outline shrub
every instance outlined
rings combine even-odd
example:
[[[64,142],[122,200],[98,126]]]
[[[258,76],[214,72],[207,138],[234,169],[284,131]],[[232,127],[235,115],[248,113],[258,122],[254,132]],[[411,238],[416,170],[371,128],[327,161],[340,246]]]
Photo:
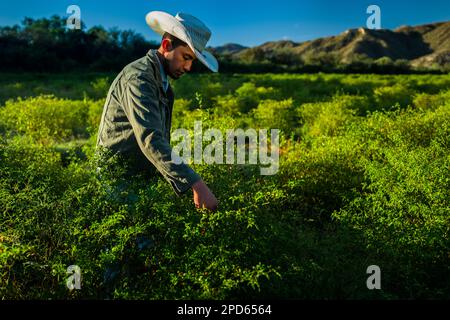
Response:
[[[350,121],[356,112],[350,108],[346,107],[345,103],[325,102],[321,102],[319,103],[309,103],[301,105],[298,111],[299,115],[302,120],[303,126],[302,130],[304,137],[337,136],[348,121]]]
[[[414,96],[413,101],[413,105],[417,108],[424,110],[430,109],[433,110],[440,106],[444,105],[446,102],[450,101],[450,90],[446,90],[448,91],[442,91],[441,93],[437,94],[419,93]]]
[[[236,95],[238,103],[239,112],[246,113],[255,108],[258,104],[259,100],[269,97],[274,93],[274,88],[256,87],[254,83],[248,82],[241,85],[242,86],[236,90]]]
[[[269,98],[273,98],[279,93],[274,88],[270,87],[257,87],[254,83],[250,82],[244,82],[235,92],[235,94],[229,94],[225,96],[219,96],[215,98],[216,104],[219,108],[224,110],[228,114],[237,116],[241,114],[246,114],[257,107],[260,100]]]
[[[258,253],[262,251],[258,244],[264,235],[259,232],[255,221],[256,217],[251,208],[230,208],[210,215],[203,215],[189,205],[190,199],[174,198],[169,186],[157,177],[150,179],[125,179],[113,158],[101,171],[102,177],[99,181],[94,163],[73,163],[65,168],[61,168],[58,154],[23,137],[18,137],[8,143],[4,141],[0,147],[1,163],[0,206],[3,216],[1,223],[2,256],[0,262],[7,265],[1,274],[2,297],[15,298],[80,298],[84,297],[141,299],[194,298],[226,298],[230,291],[248,287],[257,290],[259,278],[276,275],[276,271],[267,263],[261,262]],[[65,287],[65,270],[69,264],[80,265],[83,277],[83,290],[71,294]],[[16,239],[11,244],[2,237]],[[232,175],[236,179],[241,172],[235,171]],[[33,242],[34,246],[19,245]],[[205,170],[198,170],[206,176]],[[241,237],[234,237],[237,231]]]
[[[275,129],[279,129],[284,132],[284,134],[288,136],[292,133],[298,133],[299,120],[297,116],[295,107],[292,99],[289,99],[281,101],[272,100],[268,99],[269,100],[261,100],[258,106],[253,112],[253,116],[255,119],[255,128]]]
[[[370,111],[374,111],[374,107],[371,101],[368,96],[352,95],[341,93],[337,93],[339,94],[334,95],[331,102],[340,106],[341,108],[346,109],[353,111],[358,115],[363,116],[367,115]]]
[[[102,99],[106,98],[106,96],[110,87],[111,83],[111,81],[109,77],[100,77],[91,82],[92,89],[90,91],[90,96],[94,99]]]
[[[99,100],[95,101],[88,101],[84,102],[87,103],[89,107],[88,111],[87,120],[87,126],[86,128],[89,133],[89,135],[96,135],[100,124],[104,106],[104,101],[102,100]]]
[[[7,101],[5,107],[0,110],[0,115],[7,129],[21,134],[25,134],[37,140],[43,141],[56,140],[66,140],[79,137],[86,137],[88,133],[86,124],[88,116],[90,102],[76,101],[61,99],[51,96],[40,96],[35,98],[11,100]]]
[[[400,84],[394,84],[396,85],[375,88],[374,93],[374,98],[375,102],[380,109],[384,109],[389,110],[394,108],[397,104],[401,107],[405,107],[411,104],[413,98],[414,92],[410,89]]]
[[[301,129],[301,139],[281,134],[279,171],[274,176],[260,176],[260,165],[192,164],[219,199],[219,210],[213,213],[194,209],[191,192],[178,198],[161,177],[123,177],[124,167],[116,156],[101,157],[95,148],[96,134],[102,111],[102,101],[70,100],[46,96],[8,101],[0,110],[0,211],[0,298],[7,299],[241,299],[249,298],[322,299],[427,299],[444,298],[450,295],[448,266],[449,234],[449,130],[448,76],[311,75],[265,75],[199,75],[176,82],[177,97],[173,119],[173,129],[180,127],[193,130],[195,121],[202,120],[203,130],[254,127],[281,128],[289,133]],[[367,266],[378,264],[382,272],[382,290],[366,290]],[[82,290],[68,291],[66,285],[68,265],[79,265],[82,273]],[[381,105],[399,102],[408,95],[395,95],[410,90],[413,104],[391,111],[379,110]],[[85,84],[82,79],[62,93],[79,100],[92,77]],[[48,82],[38,80],[39,90],[60,93],[67,81]],[[217,105],[207,106],[202,92],[192,90],[205,84]]]
[[[441,107],[434,112],[429,111],[425,114],[410,110],[400,114],[373,114],[372,121],[362,122],[352,128],[352,136],[358,135],[362,138],[361,145],[365,144],[364,156],[360,158],[359,165],[364,168],[364,181],[362,193],[332,215],[337,220],[361,231],[367,239],[367,247],[377,253],[377,262],[385,271],[388,291],[395,292],[400,296],[408,298],[429,296],[442,297],[448,294],[448,269],[446,263],[450,241],[448,236],[450,223],[449,217],[450,181],[448,177],[448,156],[449,150],[448,138],[450,131],[448,124],[450,117],[449,108]],[[367,138],[366,133],[373,137],[380,129],[385,139]],[[429,282],[433,289],[421,284]],[[401,286],[396,285],[399,281],[403,282]]]

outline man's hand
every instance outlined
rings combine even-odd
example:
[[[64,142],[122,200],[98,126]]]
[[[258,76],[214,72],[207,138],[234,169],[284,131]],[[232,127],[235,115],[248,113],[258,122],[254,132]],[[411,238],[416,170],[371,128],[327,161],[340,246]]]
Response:
[[[200,180],[195,183],[194,183],[192,187],[193,193],[193,198],[196,208],[205,208],[212,211],[216,211],[218,206],[218,202],[215,196],[214,195],[203,181],[204,180]]]

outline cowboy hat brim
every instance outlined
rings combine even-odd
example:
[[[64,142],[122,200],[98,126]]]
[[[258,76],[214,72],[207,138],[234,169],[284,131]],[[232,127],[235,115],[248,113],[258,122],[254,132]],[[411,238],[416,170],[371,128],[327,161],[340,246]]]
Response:
[[[209,69],[213,72],[218,72],[219,65],[217,60],[212,54],[205,50],[201,51],[201,52],[194,47],[191,39],[188,33],[185,28],[181,23],[181,22],[171,15],[167,13],[160,11],[151,11],[146,16],[146,22],[149,27],[154,31],[162,36],[167,32],[172,35],[187,43],[198,59]]]

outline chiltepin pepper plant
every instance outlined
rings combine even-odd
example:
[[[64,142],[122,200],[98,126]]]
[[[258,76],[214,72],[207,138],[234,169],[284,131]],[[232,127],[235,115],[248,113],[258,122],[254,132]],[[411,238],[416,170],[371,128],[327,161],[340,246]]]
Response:
[[[190,75],[173,83],[176,96],[172,129],[185,128],[193,134],[195,121],[202,121],[203,129],[280,129],[280,162],[277,174],[265,176],[260,174],[260,165],[190,163],[217,195],[220,206],[217,212],[198,210],[193,206],[190,193],[178,198],[162,177],[126,179],[122,174],[124,169],[115,157],[101,163],[95,153],[96,135],[104,101],[112,75],[102,74],[80,78],[76,75],[56,78],[44,84],[29,76],[3,80],[16,83],[14,87],[0,85],[0,283],[0,298],[5,299],[198,299],[272,298],[321,299],[440,299],[450,296],[448,264],[450,218],[450,152],[450,78],[446,75],[403,75],[399,76],[316,74],[312,75]],[[369,290],[366,284],[369,265],[378,265],[381,271],[381,290]],[[80,289],[68,290],[68,266],[80,267]]]

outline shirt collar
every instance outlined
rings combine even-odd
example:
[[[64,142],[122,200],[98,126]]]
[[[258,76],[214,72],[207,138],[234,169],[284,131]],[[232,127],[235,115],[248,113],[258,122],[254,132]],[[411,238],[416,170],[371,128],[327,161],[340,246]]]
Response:
[[[164,90],[166,92],[168,88],[169,83],[168,79],[158,55],[156,53],[157,58],[156,60],[158,61],[160,70],[161,77]]]

